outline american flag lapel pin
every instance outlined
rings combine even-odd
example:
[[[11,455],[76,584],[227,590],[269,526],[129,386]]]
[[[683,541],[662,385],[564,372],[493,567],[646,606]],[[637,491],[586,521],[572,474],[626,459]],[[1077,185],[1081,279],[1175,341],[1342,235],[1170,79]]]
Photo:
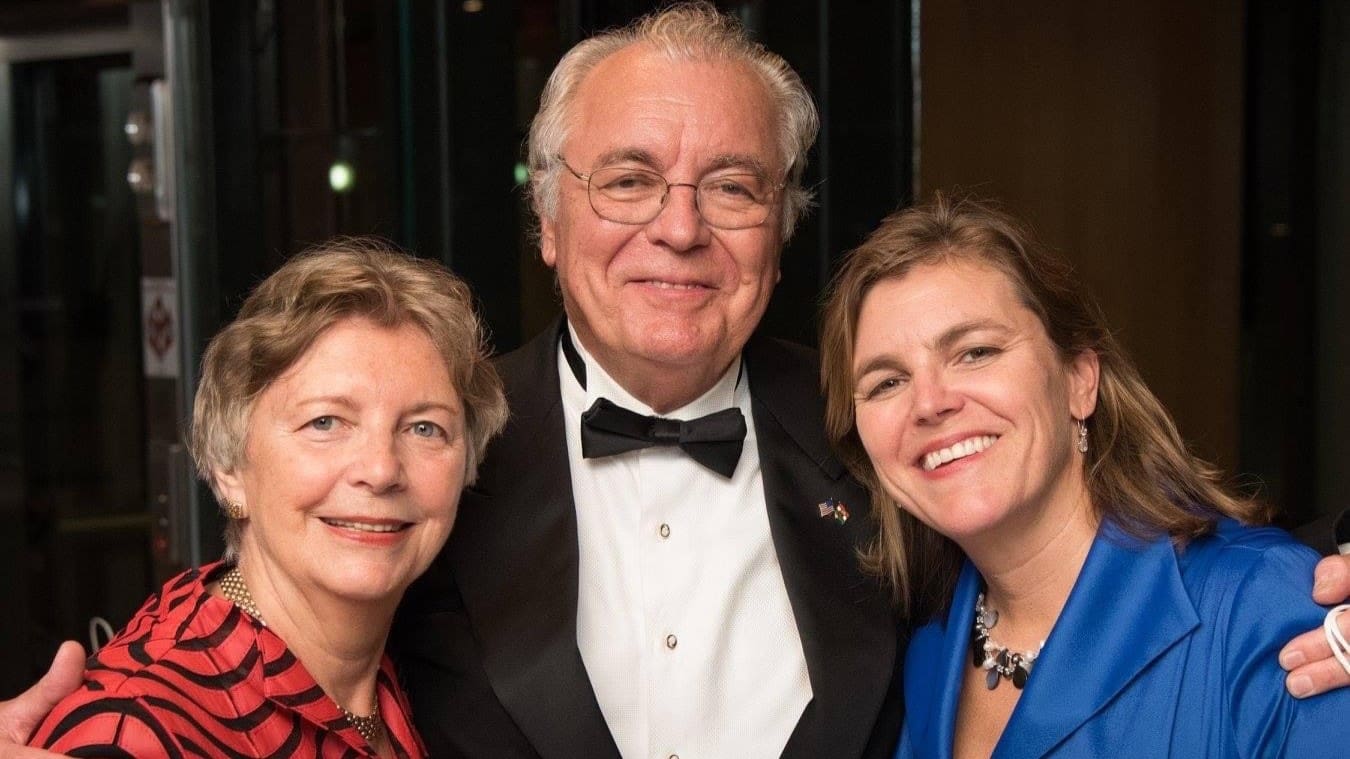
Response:
[[[826,500],[818,504],[819,514],[821,518],[828,518],[832,517],[838,524],[842,525],[846,523],[849,517],[849,513],[845,504],[841,501],[837,501],[833,498],[827,498]]]

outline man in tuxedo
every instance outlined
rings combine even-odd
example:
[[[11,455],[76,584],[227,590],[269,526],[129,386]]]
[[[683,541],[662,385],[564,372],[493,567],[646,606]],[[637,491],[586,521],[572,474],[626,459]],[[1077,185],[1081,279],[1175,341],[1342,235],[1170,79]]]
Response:
[[[544,261],[556,270],[567,318],[500,361],[513,416],[461,502],[457,525],[444,552],[406,598],[390,645],[413,699],[416,722],[434,756],[517,757],[887,757],[892,753],[902,717],[897,675],[907,629],[873,581],[858,572],[855,549],[870,538],[867,496],[833,456],[824,438],[815,357],[810,351],[753,335],[777,280],[780,249],[810,199],[800,180],[818,126],[815,107],[794,71],[708,5],[680,6],[580,43],[563,58],[549,81],[530,135],[531,189]],[[42,683],[0,708],[0,740],[22,741],[51,704],[80,681],[76,646],[67,645]],[[1349,682],[1315,635],[1290,646],[1302,660],[1293,675],[1322,690]],[[1319,568],[1322,602],[1350,595],[1350,563]],[[26,750],[0,744],[0,757],[26,755]]]
[[[868,498],[831,454],[823,433],[815,356],[805,349],[752,336],[778,279],[781,245],[810,199],[799,182],[818,125],[814,104],[795,72],[778,56],[750,41],[738,24],[708,7],[681,7],[583,42],[566,55],[549,81],[530,135],[531,186],[543,260],[556,271],[567,318],[500,362],[513,420],[489,451],[475,487],[466,492],[449,546],[408,598],[392,645],[413,698],[416,720],[434,755],[581,757],[890,756],[900,726],[897,639],[903,629],[875,582],[859,573],[855,550],[868,535]]]

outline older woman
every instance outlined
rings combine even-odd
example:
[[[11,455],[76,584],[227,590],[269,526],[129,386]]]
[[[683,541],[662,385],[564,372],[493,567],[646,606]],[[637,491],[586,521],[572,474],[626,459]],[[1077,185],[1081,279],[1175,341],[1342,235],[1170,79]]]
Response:
[[[1019,223],[986,205],[940,199],[892,216],[847,260],[826,307],[822,346],[830,430],[853,470],[873,491],[881,535],[868,559],[894,586],[899,601],[927,623],[914,634],[905,664],[906,723],[897,757],[1056,756],[1343,756],[1342,725],[1350,707],[1346,691],[1300,701],[1286,693],[1276,652],[1295,633],[1318,625],[1326,612],[1308,598],[1316,555],[1276,529],[1259,527],[1261,508],[1224,490],[1216,471],[1188,453],[1172,421],[1120,347],[1067,265],[1034,245]]]
[[[425,753],[384,646],[396,606],[409,583],[426,569],[450,533],[461,488],[472,477],[485,445],[505,421],[505,405],[497,376],[484,355],[483,334],[466,286],[443,268],[365,240],[344,240],[294,258],[261,284],[244,304],[237,319],[213,339],[205,354],[194,414],[192,449],[199,469],[228,516],[226,561],[192,569],[169,581],[110,644],[90,659],[83,688],[61,702],[40,727],[30,743],[72,753],[144,756],[419,756]]]

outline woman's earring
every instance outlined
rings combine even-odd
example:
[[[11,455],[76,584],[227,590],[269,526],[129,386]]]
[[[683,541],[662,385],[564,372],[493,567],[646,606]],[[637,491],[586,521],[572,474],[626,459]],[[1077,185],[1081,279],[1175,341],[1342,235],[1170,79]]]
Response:
[[[1077,420],[1078,432],[1077,448],[1080,453],[1086,454],[1089,450],[1088,441],[1088,430],[1084,419]]]
[[[244,519],[246,515],[243,506],[236,502],[227,500],[223,505],[223,510],[228,519],[235,520],[240,520]]]

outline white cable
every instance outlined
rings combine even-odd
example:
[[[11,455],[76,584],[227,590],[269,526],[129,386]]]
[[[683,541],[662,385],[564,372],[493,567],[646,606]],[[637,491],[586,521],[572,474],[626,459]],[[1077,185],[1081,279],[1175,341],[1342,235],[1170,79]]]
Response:
[[[91,655],[101,649],[102,646],[112,639],[114,635],[114,631],[110,623],[105,619],[99,616],[95,616],[90,619],[88,630]],[[99,643],[100,633],[103,633],[104,643]]]

